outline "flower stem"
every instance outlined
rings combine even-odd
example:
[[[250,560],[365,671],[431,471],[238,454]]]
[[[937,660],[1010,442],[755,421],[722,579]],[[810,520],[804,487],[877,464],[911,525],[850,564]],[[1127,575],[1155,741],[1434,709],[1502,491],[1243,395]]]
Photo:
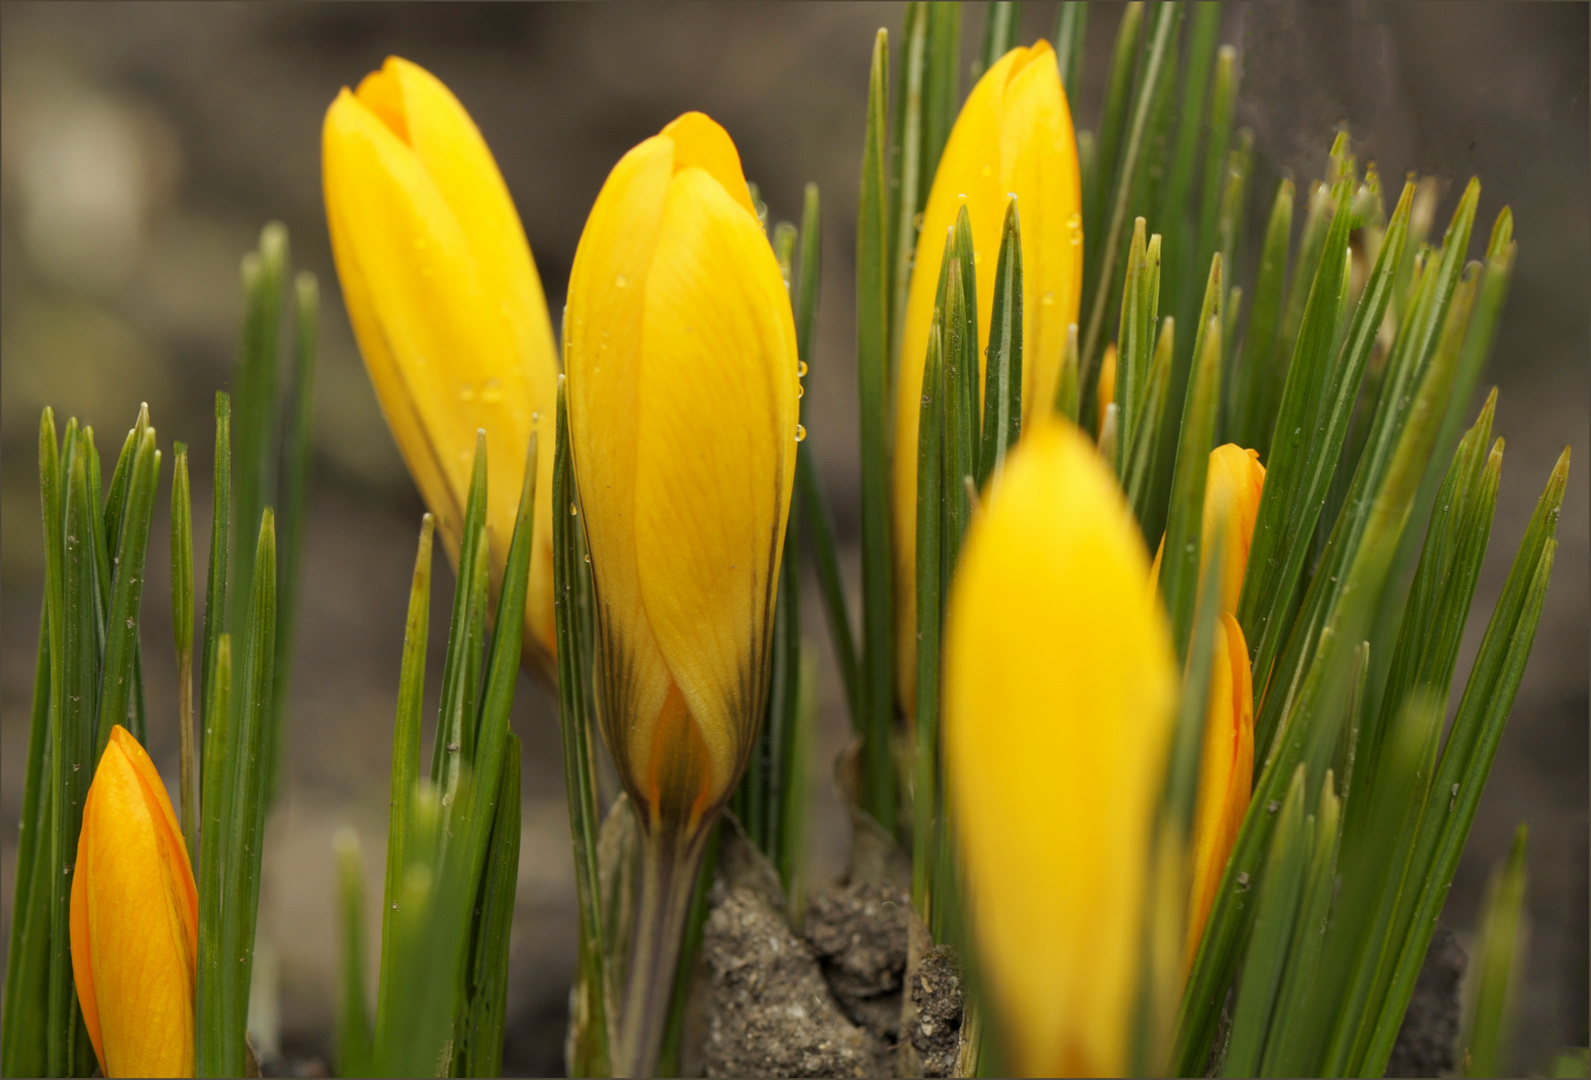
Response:
[[[668,822],[643,825],[639,903],[635,915],[633,947],[628,967],[616,1049],[613,1060],[615,1077],[649,1077],[655,1073],[664,1034],[680,951],[698,868],[711,832],[712,819],[681,826]]]

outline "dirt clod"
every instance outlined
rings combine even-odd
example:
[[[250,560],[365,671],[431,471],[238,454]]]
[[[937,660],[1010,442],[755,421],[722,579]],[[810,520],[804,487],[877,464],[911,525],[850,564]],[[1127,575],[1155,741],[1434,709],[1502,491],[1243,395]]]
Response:
[[[795,936],[779,911],[753,888],[738,885],[717,891],[716,903],[706,922],[701,953],[709,980],[705,1024],[704,1066],[707,1077],[862,1077],[875,1074],[875,1063],[865,1035],[842,1014],[806,944]]]
[[[950,947],[941,945],[933,948],[923,955],[910,987],[916,1014],[910,1037],[921,1063],[923,1077],[946,1077],[955,1075],[958,1055],[964,1002],[959,964]]]
[[[874,884],[855,882],[843,888],[819,889],[812,893],[802,927],[808,942],[821,963],[824,977],[850,1019],[888,1046],[899,1040],[900,994],[907,956],[906,896],[890,883]]]

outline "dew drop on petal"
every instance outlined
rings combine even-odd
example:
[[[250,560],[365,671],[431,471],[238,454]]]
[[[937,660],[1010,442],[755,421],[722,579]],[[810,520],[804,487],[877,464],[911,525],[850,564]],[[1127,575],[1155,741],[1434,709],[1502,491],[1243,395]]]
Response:
[[[476,396],[476,391],[472,384],[464,383],[459,387],[459,396],[460,400],[467,403],[475,400]]]
[[[799,400],[804,396],[804,387],[798,382],[796,390],[796,395]]]
[[[798,377],[804,377],[807,375],[809,370],[808,365],[805,361],[798,361],[797,370]]]
[[[618,274],[615,279],[615,286],[622,289],[628,287],[628,280],[626,276],[622,274]]]
[[[501,402],[504,395],[499,381],[494,378],[486,381],[481,390],[481,399],[483,403],[494,404]]]
[[[799,443],[805,439],[806,435],[806,431],[803,425],[797,424],[795,430],[795,441]]]

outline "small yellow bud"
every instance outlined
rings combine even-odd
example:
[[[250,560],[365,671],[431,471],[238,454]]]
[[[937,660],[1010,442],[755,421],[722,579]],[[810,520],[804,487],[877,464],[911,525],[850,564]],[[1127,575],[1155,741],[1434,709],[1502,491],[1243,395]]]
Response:
[[[120,725],[114,727],[85,800],[70,902],[70,939],[73,973],[83,1018],[104,1075],[191,1077],[195,1069],[194,1028],[195,967],[197,952],[197,892],[184,841],[163,783],[143,747]]]

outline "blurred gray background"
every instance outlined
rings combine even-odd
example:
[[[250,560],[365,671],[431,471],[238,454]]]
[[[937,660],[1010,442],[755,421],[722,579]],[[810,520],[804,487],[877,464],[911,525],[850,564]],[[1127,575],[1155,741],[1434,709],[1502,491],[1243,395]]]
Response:
[[[324,300],[313,494],[298,655],[289,711],[287,789],[269,826],[261,926],[279,989],[278,1037],[288,1057],[328,1056],[333,1020],[333,830],[348,823],[362,834],[374,919],[385,830],[389,749],[407,586],[422,507],[383,425],[341,308],[325,230],[319,176],[320,119],[336,92],[398,53],[432,70],[454,90],[490,142],[520,211],[556,318],[582,221],[607,171],[624,151],[686,109],[704,109],[728,127],[775,217],[796,217],[804,181],[822,186],[826,251],[817,353],[809,383],[809,427],[854,582],[858,484],[852,308],[855,204],[871,33],[901,24],[899,4],[7,4],[0,6],[0,846],[0,914],[8,922],[42,573],[35,434],[42,405],[94,424],[112,447],[147,400],[164,447],[181,438],[194,447],[195,529],[206,547],[212,395],[228,381],[241,315],[237,261],[269,218],[289,225],[295,263],[319,274]],[[1239,121],[1255,130],[1257,175],[1251,190],[1251,237],[1278,175],[1317,178],[1336,124],[1349,122],[1362,161],[1375,160],[1392,194],[1407,169],[1448,178],[1437,231],[1471,173],[1484,182],[1476,252],[1500,207],[1513,206],[1520,256],[1488,380],[1501,388],[1496,429],[1509,440],[1498,517],[1459,672],[1462,678],[1552,461],[1566,443],[1576,448],[1555,573],[1538,640],[1444,917],[1464,940],[1476,927],[1486,879],[1520,820],[1531,823],[1529,908],[1533,932],[1521,998],[1516,1069],[1538,1068],[1557,1047],[1587,1044],[1588,772],[1588,287],[1587,7],[1579,4],[1227,5],[1223,38],[1243,47]],[[546,693],[522,679],[514,724],[524,743],[524,830],[505,1071],[558,1072],[573,957],[573,898],[555,718]],[[176,742],[166,514],[159,512],[152,542],[143,634],[154,758],[174,774]],[[815,593],[803,607],[825,671],[810,876],[821,883],[842,868],[847,835],[827,770],[846,729]],[[1119,4],[1093,4],[1077,126],[1095,125]],[[1053,4],[1025,5],[1023,42],[1053,34]],[[433,599],[435,669],[446,630],[445,592]],[[983,13],[969,3],[964,23],[970,61]]]

